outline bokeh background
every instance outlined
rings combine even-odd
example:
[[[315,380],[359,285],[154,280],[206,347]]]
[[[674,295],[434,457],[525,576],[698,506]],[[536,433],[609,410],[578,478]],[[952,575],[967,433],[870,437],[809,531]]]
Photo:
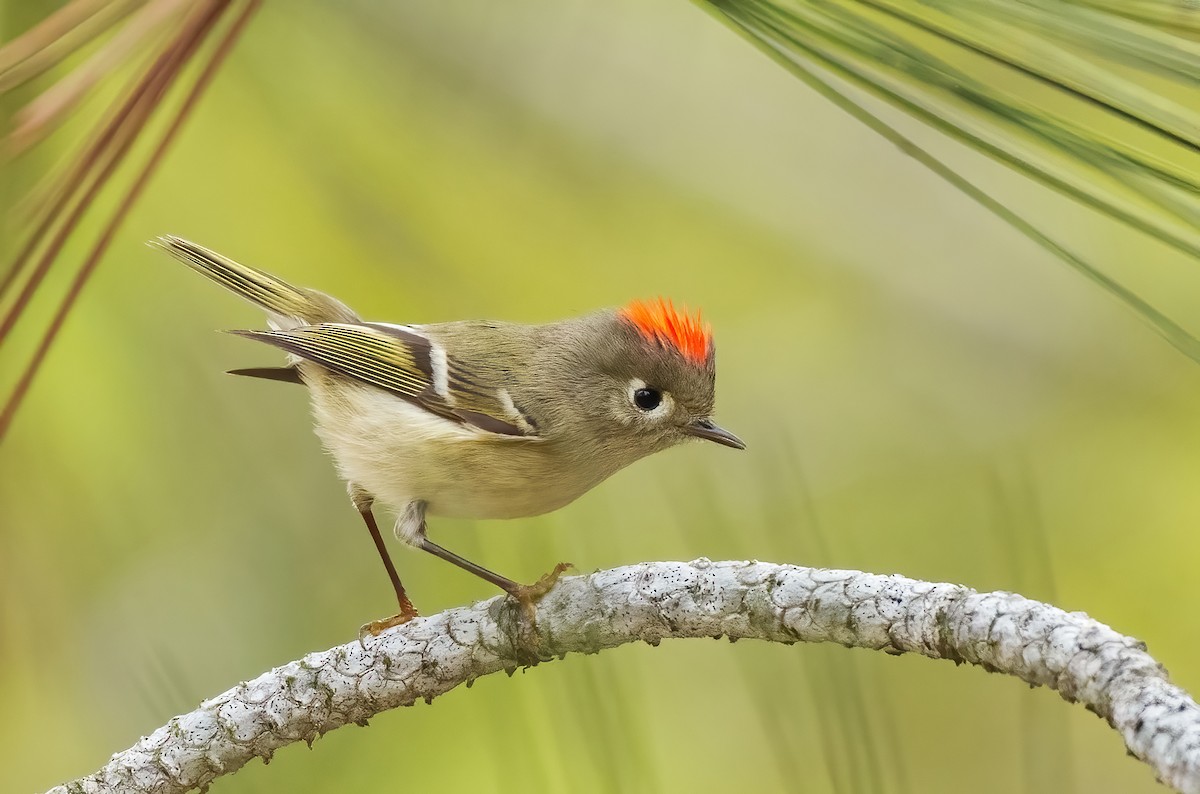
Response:
[[[860,569],[1018,592],[1084,612],[1144,640],[1182,686],[1200,691],[1196,528],[1200,523],[1200,367],[1170,347],[1126,308],[819,97],[700,9],[682,0],[375,3],[268,2],[255,19],[88,285],[0,451],[0,791],[35,791],[89,772],[176,713],[282,662],[351,639],[360,623],[390,613],[393,595],[370,541],[312,433],[301,389],[223,375],[227,368],[274,364],[273,351],[213,330],[259,326],[259,313],[142,244],[170,232],[341,298],[369,318],[406,323],[483,316],[536,323],[660,293],[705,309],[719,342],[718,419],[749,442],[746,453],[696,444],[638,463],[557,514],[516,522],[435,521],[430,535],[454,550],[517,579],[532,579],[563,558],[587,570],[652,559],[745,558]],[[850,792],[1161,791],[1103,721],[1053,694],[969,667],[839,648],[691,641],[620,649],[495,678],[282,752],[215,784],[219,792],[460,790],[695,791],[738,789]],[[1200,309],[1197,265],[891,113],[897,124],[1187,326]],[[417,605],[427,613],[494,595],[484,583],[392,541],[393,553]],[[70,273],[59,269],[0,364],[11,381]],[[11,39],[58,4],[12,0],[0,3],[0,39]],[[53,166],[72,145],[71,128],[16,164],[24,176]],[[63,259],[77,262],[100,221],[89,219]],[[10,226],[0,245],[7,261],[23,237]]]

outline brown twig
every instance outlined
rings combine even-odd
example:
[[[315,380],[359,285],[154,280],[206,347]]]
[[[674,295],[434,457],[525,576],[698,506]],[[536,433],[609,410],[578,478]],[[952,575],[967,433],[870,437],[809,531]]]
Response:
[[[14,114],[14,127],[5,139],[4,157],[16,158],[54,132],[98,84],[167,22],[184,11],[191,0],[153,0],[135,14],[82,64],[36,97]]]
[[[141,171],[121,201],[101,236],[80,268],[26,369],[22,374],[0,416],[0,442],[4,438],[15,414],[71,309],[125,218],[190,114],[255,12],[261,4],[261,0],[248,0],[217,46]]]
[[[40,74],[89,41],[119,19],[121,15],[131,10],[133,3],[116,4],[109,0],[73,0],[18,37],[0,47],[0,92],[6,91]]]
[[[54,237],[8,313],[0,324],[0,347],[5,340],[49,270],[70,235],[95,196],[122,160],[158,101],[224,11],[229,0],[215,0],[201,8],[186,21],[183,28],[158,56],[95,139],[80,155],[64,183],[66,187],[55,199],[0,283],[0,298],[15,281],[54,224],[96,167],[108,155],[108,160]]]

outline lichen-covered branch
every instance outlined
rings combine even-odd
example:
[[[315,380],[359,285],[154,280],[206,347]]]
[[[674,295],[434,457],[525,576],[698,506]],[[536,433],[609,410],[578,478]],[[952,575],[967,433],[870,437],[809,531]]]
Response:
[[[181,792],[206,785],[257,757],[268,759],[277,749],[351,723],[362,723],[381,711],[430,699],[480,676],[577,652],[591,653],[631,642],[694,637],[752,638],[777,642],[824,642],[966,662],[1052,688],[1105,718],[1121,735],[1130,751],[1150,765],[1159,778],[1179,791],[1200,794],[1200,709],[1189,695],[1172,684],[1143,644],[1087,617],[1006,592],[980,593],[958,585],[921,582],[902,577],[754,562],[699,562],[643,563],[562,580],[541,602],[534,632],[514,603],[498,598],[415,620],[375,638],[313,653],[232,688],[173,720],[114,757],[95,774],[55,788],[53,792]]]

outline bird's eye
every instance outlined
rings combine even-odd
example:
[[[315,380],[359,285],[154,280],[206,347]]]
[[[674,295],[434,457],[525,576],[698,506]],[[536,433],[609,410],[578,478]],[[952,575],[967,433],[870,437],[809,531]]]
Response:
[[[636,406],[640,409],[647,412],[652,411],[658,407],[662,402],[662,393],[656,389],[650,388],[641,388],[634,392],[633,399]]]

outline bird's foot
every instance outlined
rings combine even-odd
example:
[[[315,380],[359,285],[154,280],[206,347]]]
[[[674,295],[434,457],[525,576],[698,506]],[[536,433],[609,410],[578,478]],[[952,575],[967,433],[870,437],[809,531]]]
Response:
[[[369,636],[379,636],[383,631],[406,623],[419,616],[418,611],[406,597],[401,603],[401,611],[395,615],[367,623],[361,626],[358,633],[359,643],[365,647],[365,639]]]
[[[531,625],[535,625],[536,609],[537,602],[547,594],[555,585],[564,572],[573,567],[572,563],[560,562],[550,571],[531,584],[525,585],[518,585],[507,593],[519,602],[525,616]]]

